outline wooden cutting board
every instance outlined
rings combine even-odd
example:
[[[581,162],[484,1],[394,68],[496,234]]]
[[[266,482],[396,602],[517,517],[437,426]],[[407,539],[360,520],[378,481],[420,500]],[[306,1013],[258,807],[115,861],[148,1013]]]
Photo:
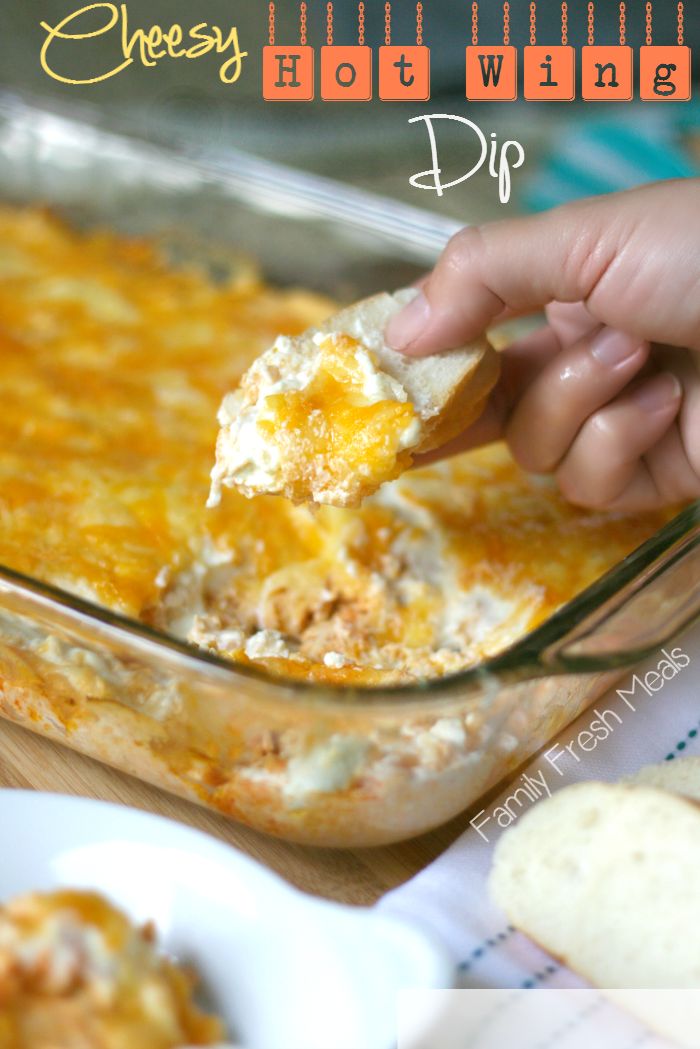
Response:
[[[168,794],[3,720],[0,720],[0,787],[32,789],[96,798],[124,804],[168,817],[207,832],[235,846],[272,869],[303,890],[345,903],[366,905],[374,902],[380,895],[408,879],[440,854],[468,824],[470,813],[465,813],[442,828],[409,842],[391,846],[349,850],[325,849],[288,844],[235,823],[218,814]]]

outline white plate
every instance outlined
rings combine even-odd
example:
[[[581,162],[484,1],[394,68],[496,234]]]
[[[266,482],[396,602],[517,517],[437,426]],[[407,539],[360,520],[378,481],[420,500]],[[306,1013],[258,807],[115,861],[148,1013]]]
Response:
[[[246,1049],[390,1049],[395,1039],[397,990],[407,987],[450,987],[453,975],[447,955],[419,930],[366,908],[352,908],[306,896],[243,854],[205,834],[160,817],[103,802],[28,791],[0,790],[0,899],[31,890],[50,890],[59,887],[93,888],[105,894],[138,922],[154,919],[161,944],[181,960],[193,963],[202,979],[213,1007],[223,1016],[235,1039]]]

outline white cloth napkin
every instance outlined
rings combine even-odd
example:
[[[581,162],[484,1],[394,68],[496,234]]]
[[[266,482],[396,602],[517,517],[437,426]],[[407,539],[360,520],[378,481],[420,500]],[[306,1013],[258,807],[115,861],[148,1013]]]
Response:
[[[458,972],[458,987],[541,987],[574,988],[584,986],[572,972],[562,967],[524,936],[516,932],[490,900],[487,885],[494,844],[501,833],[493,816],[494,809],[513,793],[513,782],[484,812],[493,817],[481,828],[490,840],[486,842],[472,826],[444,854],[406,884],[386,895],[376,906],[427,928],[451,950]],[[665,648],[667,652],[680,649],[690,663],[650,696],[637,685],[630,701],[636,709],[633,713],[617,690],[634,688],[631,674],[591,707],[556,740],[561,748],[588,728],[597,712],[615,711],[621,722],[610,716],[606,719],[614,731],[587,754],[576,747],[580,763],[567,751],[557,763],[561,777],[541,753],[525,771],[533,778],[544,776],[552,792],[578,780],[616,780],[646,765],[693,754],[700,755],[700,623]],[[639,678],[656,669],[663,656],[662,652],[635,671]]]

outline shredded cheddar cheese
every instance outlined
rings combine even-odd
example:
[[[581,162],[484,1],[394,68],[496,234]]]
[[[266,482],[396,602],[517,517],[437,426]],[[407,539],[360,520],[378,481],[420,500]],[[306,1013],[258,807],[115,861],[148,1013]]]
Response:
[[[298,334],[331,313],[331,303],[305,292],[274,289],[247,273],[214,283],[203,269],[173,267],[153,245],[103,232],[77,233],[43,210],[0,209],[0,380],[3,392],[0,432],[0,563],[190,640],[235,661],[252,662],[288,676],[345,684],[396,682],[454,672],[500,650],[539,623],[658,528],[668,514],[623,516],[582,511],[565,504],[550,483],[523,475],[500,445],[404,475],[355,510],[322,507],[316,512],[267,494],[251,499],[233,490],[214,508],[205,508],[221,398],[280,333]],[[319,344],[320,366],[302,389],[267,394],[266,436],[274,447],[299,439],[303,453],[290,496],[326,463],[331,484],[343,484],[349,471],[399,472],[401,435],[413,424],[411,404],[399,397],[368,396],[355,345],[348,338]]]
[[[326,503],[337,506],[358,506],[367,492],[398,476],[411,463],[410,449],[418,443],[422,430],[421,420],[400,383],[382,371],[374,354],[349,335],[319,335],[298,345],[292,339],[281,337],[245,374],[239,390],[225,398],[219,417],[222,427],[217,443],[217,456],[210,504],[217,505],[222,483],[250,496],[268,493],[283,495],[295,503]]]
[[[136,929],[125,915],[96,893],[60,889],[54,893],[23,895],[0,907],[0,1049],[123,1049],[177,1049],[183,1045],[202,1046],[220,1042],[224,1035],[222,1023],[198,1010],[192,999],[194,986],[191,976],[156,951],[151,928]]]

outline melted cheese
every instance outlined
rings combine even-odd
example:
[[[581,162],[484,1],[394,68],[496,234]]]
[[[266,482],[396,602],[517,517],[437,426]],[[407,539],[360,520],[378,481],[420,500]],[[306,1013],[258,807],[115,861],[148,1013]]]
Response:
[[[202,270],[172,268],[150,244],[105,233],[77,234],[43,211],[0,210],[0,380],[4,396],[0,422],[0,563],[192,640],[233,660],[259,663],[275,673],[348,685],[393,682],[444,674],[478,662],[536,625],[656,530],[668,514],[616,515],[582,511],[565,504],[550,483],[523,475],[500,445],[402,475],[356,510],[322,507],[316,512],[269,495],[250,500],[232,490],[217,508],[205,509],[216,432],[216,406],[279,332],[299,333],[331,313],[331,303],[300,291],[274,291],[247,273],[214,284]],[[392,434],[387,462],[396,462],[397,441],[410,423],[410,406],[398,396],[378,400],[352,346],[325,348],[324,367],[309,387],[273,403],[274,436],[307,424],[310,398],[337,398],[332,427],[341,454],[344,436],[364,411],[367,423]],[[385,469],[367,444],[367,470]],[[347,404],[348,381],[357,387],[360,404]]]
[[[239,390],[225,399],[219,417],[222,427],[218,440],[210,505],[218,504],[221,485],[234,487],[248,497],[268,493],[282,495],[296,503],[325,503],[337,506],[357,506],[368,492],[399,475],[412,462],[409,450],[421,440],[422,423],[401,384],[379,368],[375,355],[350,335],[317,335],[300,346],[284,336],[245,373]]]
[[[50,893],[21,896],[0,908],[0,1049],[43,1049],[49,1045],[58,1049],[115,1049],[128,1045],[130,1049],[174,1049],[187,1045],[213,1045],[223,1037],[223,1027],[217,1019],[206,1016],[192,1003],[193,981],[186,973],[157,952],[150,928],[136,929],[125,916],[98,894],[67,890]]]

